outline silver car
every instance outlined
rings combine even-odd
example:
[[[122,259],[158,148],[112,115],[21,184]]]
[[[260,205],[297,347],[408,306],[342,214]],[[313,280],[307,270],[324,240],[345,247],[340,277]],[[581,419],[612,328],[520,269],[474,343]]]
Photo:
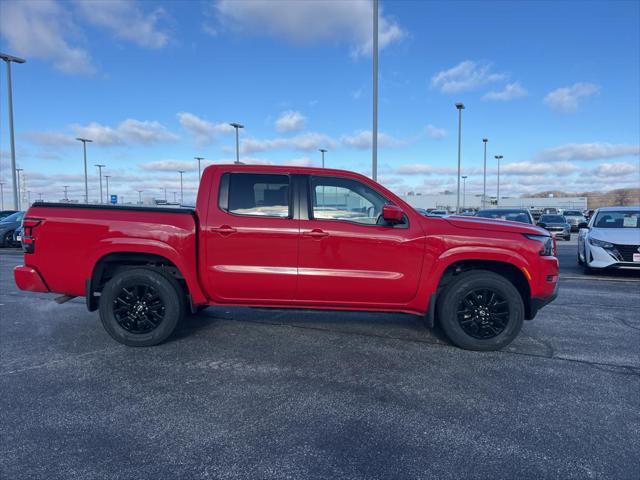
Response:
[[[587,222],[587,220],[583,213],[579,210],[564,210],[563,215],[570,226],[572,232],[577,232],[579,229],[579,224]]]

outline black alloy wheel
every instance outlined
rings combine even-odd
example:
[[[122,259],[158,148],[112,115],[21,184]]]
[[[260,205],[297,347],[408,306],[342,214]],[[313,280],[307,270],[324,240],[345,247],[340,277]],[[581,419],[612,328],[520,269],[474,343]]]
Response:
[[[457,315],[458,321],[464,332],[471,337],[478,339],[489,339],[497,336],[504,331],[509,321],[509,304],[505,298],[497,291],[486,288],[470,290],[460,301],[458,305]]]
[[[163,300],[154,287],[147,285],[137,285],[130,287],[122,287],[118,295],[113,302],[113,311],[116,322],[125,330],[134,334],[143,334],[148,333],[156,329],[164,320],[166,310]]]

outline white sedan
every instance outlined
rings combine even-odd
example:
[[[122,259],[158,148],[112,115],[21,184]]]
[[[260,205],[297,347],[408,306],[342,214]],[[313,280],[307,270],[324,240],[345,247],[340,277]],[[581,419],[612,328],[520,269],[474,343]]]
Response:
[[[640,269],[640,207],[607,207],[596,210],[587,226],[584,222],[579,230],[578,243],[578,262],[587,273],[595,269],[615,268],[632,269]]]

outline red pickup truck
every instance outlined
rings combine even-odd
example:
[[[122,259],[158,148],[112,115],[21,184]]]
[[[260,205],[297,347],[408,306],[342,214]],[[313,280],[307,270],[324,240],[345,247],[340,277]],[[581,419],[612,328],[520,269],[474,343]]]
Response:
[[[24,264],[14,269],[15,283],[23,290],[61,293],[58,302],[84,295],[89,311],[99,310],[104,329],[116,340],[130,346],[154,346],[169,337],[182,317],[207,305],[221,305],[402,312],[424,317],[428,326],[438,323],[452,342],[465,349],[492,350],[504,347],[516,337],[525,319],[532,319],[539,309],[557,296],[558,268],[554,240],[541,228],[514,222],[466,217],[425,217],[384,187],[361,175],[341,170],[294,167],[240,165],[212,165],[203,172],[195,209],[46,203],[35,203],[25,215],[23,240]],[[69,243],[69,232],[77,233]]]

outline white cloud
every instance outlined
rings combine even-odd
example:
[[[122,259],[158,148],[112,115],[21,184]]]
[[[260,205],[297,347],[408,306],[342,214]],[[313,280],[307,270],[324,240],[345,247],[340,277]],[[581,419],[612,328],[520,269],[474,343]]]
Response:
[[[439,128],[438,128],[433,125],[430,124],[425,127],[426,136],[432,139],[437,140],[443,139],[446,135],[446,130]]]
[[[425,175],[440,174],[438,175],[447,174],[457,174],[457,168],[453,167],[440,167],[434,166],[430,164],[406,164],[398,166],[395,170],[395,173],[399,174],[408,175]]]
[[[83,48],[71,45],[71,39],[78,37],[78,28],[68,10],[58,3],[52,0],[29,1],[3,0],[0,10],[0,33],[7,41],[11,52],[31,58],[36,58],[53,62],[55,68],[66,74],[73,74],[90,75],[95,73],[96,69],[93,64],[89,53]]]
[[[279,132],[287,132],[300,130],[304,128],[306,122],[306,118],[299,112],[290,110],[282,113],[275,123],[276,130]]]
[[[196,159],[192,161],[172,160],[161,160],[157,161],[147,162],[140,165],[141,170],[149,171],[172,172],[185,171],[197,171],[198,167]]]
[[[76,141],[73,136],[61,133],[44,131],[42,132],[28,132],[24,135],[29,141],[44,147],[58,147],[71,145],[77,142]]]
[[[595,142],[597,143],[573,144],[567,144],[543,150],[539,155],[540,159],[549,161],[562,160],[592,160],[607,159],[632,155],[640,155],[640,145],[617,144],[603,143]]]
[[[83,0],[77,2],[81,13],[90,23],[107,29],[117,38],[129,41],[142,47],[153,48],[162,48],[169,42],[169,35],[158,27],[159,20],[167,15],[163,8],[156,8],[149,13],[143,12],[139,5],[143,5],[143,3],[138,4],[130,0]]]
[[[447,70],[440,71],[433,76],[431,80],[431,84],[433,88],[437,88],[444,93],[454,93],[473,90],[492,82],[503,80],[507,76],[504,74],[491,72],[492,65],[487,62],[479,62],[467,60]]]
[[[317,133],[310,132],[287,138],[264,139],[264,140],[248,138],[242,140],[240,145],[242,153],[249,153],[276,150],[287,149],[303,151],[312,151],[321,148],[336,148],[336,142],[326,135]]]
[[[177,114],[179,122],[188,133],[193,136],[196,142],[200,145],[205,145],[211,143],[220,133],[229,133],[234,131],[234,127],[233,127],[227,123],[221,123],[215,124],[201,118],[189,112],[181,112]]]
[[[341,143],[346,147],[364,150],[372,148],[372,132],[368,130],[360,130],[351,135],[346,135],[341,137]],[[405,142],[385,133],[378,133],[378,148],[394,148],[403,145]]]
[[[597,84],[580,82],[569,87],[565,87],[554,90],[547,94],[544,100],[545,103],[553,110],[561,112],[574,112],[578,109],[580,100],[593,95],[599,92],[600,88]]]
[[[503,90],[495,91],[491,91],[485,94],[482,98],[483,100],[494,101],[508,101],[526,96],[528,93],[526,89],[519,84],[521,83],[515,82],[506,85]]]
[[[543,174],[566,175],[578,171],[578,167],[571,163],[566,161],[554,163],[535,162],[529,161],[524,161],[522,162],[518,162],[508,163],[501,166],[500,170],[502,174],[525,175],[536,175]],[[491,171],[497,171],[493,167]]]
[[[631,179],[635,174],[635,179],[638,185],[640,185],[640,164],[634,164],[621,162],[619,163],[606,163],[599,165],[593,169],[591,173],[600,178],[621,177],[629,176]]]
[[[265,35],[282,38],[297,44],[310,44],[324,42],[349,44],[353,55],[370,55],[372,50],[371,27],[373,13],[371,0],[327,1],[318,0],[292,1],[272,0],[268,1],[258,0],[219,0],[215,5],[218,22],[222,28],[229,27],[242,33]],[[380,49],[403,38],[406,34],[394,20],[379,12],[379,45]],[[205,25],[205,29],[217,33],[222,29]]]
[[[117,127],[106,126],[93,121],[87,125],[72,125],[76,135],[90,139],[98,145],[107,146],[130,144],[148,144],[172,142],[178,140],[178,136],[170,132],[160,122],[154,121],[143,121],[132,119],[128,119],[120,123]]]

